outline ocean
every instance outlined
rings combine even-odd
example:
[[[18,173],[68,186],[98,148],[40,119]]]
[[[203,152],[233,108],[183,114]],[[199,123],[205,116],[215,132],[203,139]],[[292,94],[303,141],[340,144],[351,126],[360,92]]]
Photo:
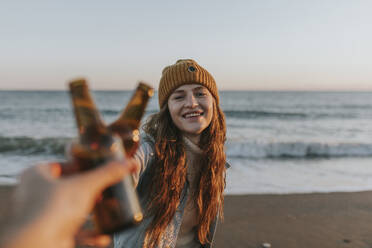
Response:
[[[228,162],[232,165],[227,174],[227,194],[246,194],[271,193],[278,194],[295,193],[353,191],[372,190],[372,92],[263,92],[241,91],[220,91],[221,105],[226,115],[227,131],[226,153]],[[20,172],[28,167],[41,162],[63,160],[65,156],[65,147],[77,134],[68,91],[0,91],[0,184],[15,183]],[[97,105],[107,123],[115,120],[128,101],[132,93],[131,91],[94,91],[93,94]],[[145,118],[158,110],[156,93],[148,106]]]

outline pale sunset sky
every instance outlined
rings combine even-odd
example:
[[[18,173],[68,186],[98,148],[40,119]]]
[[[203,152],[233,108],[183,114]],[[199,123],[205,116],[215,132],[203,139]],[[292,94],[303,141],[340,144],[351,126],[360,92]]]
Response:
[[[372,0],[254,0],[226,1],[213,0],[165,1],[106,1],[98,0],[32,1],[2,0],[0,7],[0,90],[24,89],[45,90],[63,90],[70,79],[83,76],[88,79],[93,89],[124,90],[133,88],[139,80],[144,80],[157,88],[162,69],[180,58],[193,58],[211,72],[221,90],[365,90],[372,91]]]

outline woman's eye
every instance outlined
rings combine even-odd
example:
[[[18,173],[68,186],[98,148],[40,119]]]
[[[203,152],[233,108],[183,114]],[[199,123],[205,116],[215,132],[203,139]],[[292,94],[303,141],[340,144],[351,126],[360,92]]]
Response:
[[[198,92],[197,91],[196,96],[201,97],[206,95],[206,93],[202,92]]]
[[[183,96],[175,96],[174,98],[175,100],[179,100],[183,99]]]

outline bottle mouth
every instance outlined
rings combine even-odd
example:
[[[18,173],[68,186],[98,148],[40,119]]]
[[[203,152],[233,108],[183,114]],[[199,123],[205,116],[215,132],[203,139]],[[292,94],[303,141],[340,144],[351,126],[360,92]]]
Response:
[[[148,96],[151,97],[153,96],[154,92],[153,86],[152,88],[150,85],[149,85],[143,82],[139,82],[138,87],[139,88],[147,92]]]

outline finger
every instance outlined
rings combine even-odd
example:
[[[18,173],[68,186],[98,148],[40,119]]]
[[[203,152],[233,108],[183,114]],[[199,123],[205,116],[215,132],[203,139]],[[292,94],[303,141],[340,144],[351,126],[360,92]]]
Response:
[[[61,164],[57,162],[54,162],[50,163],[43,164],[36,166],[36,168],[40,174],[49,179],[55,179],[60,177],[62,172]]]
[[[79,166],[74,162],[70,162],[66,163],[61,163],[61,167],[62,171],[61,172],[61,176],[65,177],[68,176],[75,174],[79,172]]]
[[[80,245],[85,245],[99,247],[104,247],[108,246],[111,242],[111,238],[109,235],[99,234],[98,235],[97,231],[91,230],[82,230],[76,235],[75,239],[77,244]]]
[[[62,164],[58,163],[51,163],[50,165],[49,163],[50,171],[50,175],[54,178],[59,178],[62,174]]]
[[[86,187],[90,189],[88,190],[94,192],[101,191],[111,185],[119,181],[125,176],[135,169],[136,165],[133,159],[128,159],[122,162],[115,161],[110,163],[106,165],[93,170],[85,172],[79,175],[73,176],[76,184],[80,187]]]
[[[19,179],[22,183],[26,178],[33,180],[36,178],[38,178],[51,179],[59,177],[61,173],[60,164],[55,162],[53,163],[48,163],[40,164],[30,167],[24,171],[20,174]]]
[[[140,170],[141,166],[140,168],[140,165],[137,160],[133,159],[131,159],[131,163],[133,163],[133,164],[130,170],[131,173],[134,173]]]

